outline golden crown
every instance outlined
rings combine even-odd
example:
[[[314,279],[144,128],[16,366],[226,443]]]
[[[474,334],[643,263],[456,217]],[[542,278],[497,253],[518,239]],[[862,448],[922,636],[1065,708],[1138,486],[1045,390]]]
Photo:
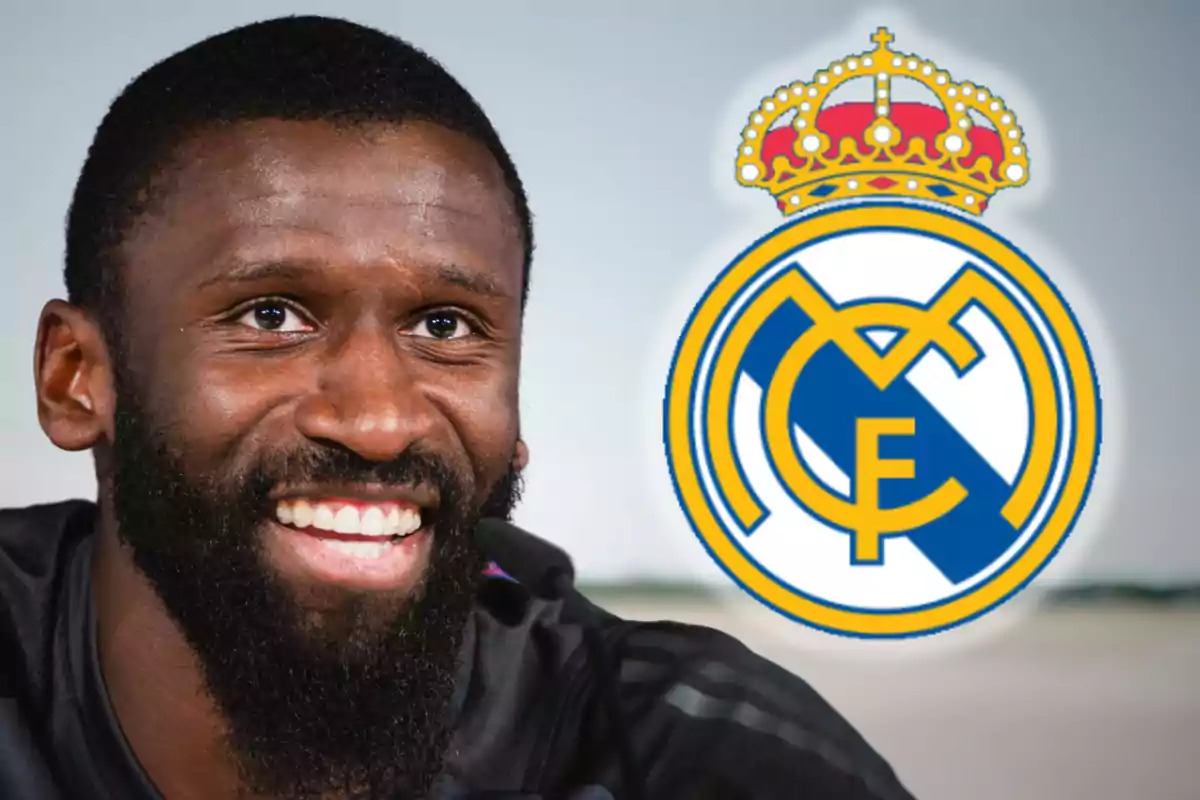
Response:
[[[785,216],[825,202],[883,195],[909,197],[938,202],[979,215],[999,190],[1024,184],[1028,179],[1028,160],[1022,130],[1002,100],[975,83],[957,83],[928,59],[891,50],[892,35],[884,27],[871,36],[875,49],[837,61],[815,74],[810,82],[778,87],[751,115],[738,150],[736,173],[739,184],[769,190]],[[942,107],[920,102],[893,102],[892,83],[898,78],[919,82],[936,96]],[[831,94],[848,82],[865,77],[872,82],[872,100],[825,105]]]

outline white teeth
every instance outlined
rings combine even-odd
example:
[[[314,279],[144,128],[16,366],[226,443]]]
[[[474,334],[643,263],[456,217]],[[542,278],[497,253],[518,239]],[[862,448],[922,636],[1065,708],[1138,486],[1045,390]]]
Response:
[[[282,500],[277,504],[275,514],[280,523],[302,529],[312,527],[345,535],[382,536],[408,536],[421,527],[420,510],[391,503],[363,506],[335,503],[314,503],[301,499],[293,501]]]
[[[325,540],[324,546],[332,548],[340,552],[359,558],[379,558],[393,545],[389,542],[374,542],[370,541],[358,542],[342,540]]]
[[[335,514],[330,506],[323,504],[319,504],[316,508],[314,518],[312,525],[321,530],[333,531],[336,525],[335,518]]]
[[[305,500],[301,499],[292,504],[292,523],[295,527],[303,529],[312,525],[315,514],[314,510],[310,504]]]
[[[362,513],[360,527],[361,533],[366,536],[380,536],[385,534],[386,519],[383,511],[378,506],[370,506]]]
[[[359,534],[361,531],[361,522],[358,510],[354,506],[346,505],[341,508],[337,513],[334,519],[334,531],[341,534]]]

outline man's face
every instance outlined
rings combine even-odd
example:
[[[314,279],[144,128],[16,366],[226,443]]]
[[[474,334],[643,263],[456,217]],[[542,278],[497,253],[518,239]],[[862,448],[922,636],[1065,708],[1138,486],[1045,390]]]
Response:
[[[510,196],[487,149],[462,136],[428,124],[336,128],[326,123],[263,121],[206,132],[187,144],[163,185],[161,206],[137,224],[123,246],[124,305],[116,364],[118,396],[108,489],[121,538],[200,657],[210,690],[229,719],[231,742],[251,780],[272,791],[318,792],[339,784],[420,791],[435,771],[447,732],[438,726],[456,678],[456,658],[482,559],[468,535],[479,514],[507,515],[516,499],[517,400],[523,247]]]

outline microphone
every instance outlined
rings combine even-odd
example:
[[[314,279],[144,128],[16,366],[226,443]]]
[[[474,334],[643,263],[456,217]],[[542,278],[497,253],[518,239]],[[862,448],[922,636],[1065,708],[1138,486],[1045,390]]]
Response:
[[[504,520],[484,517],[475,528],[475,542],[501,569],[535,596],[548,601],[574,601],[577,605],[590,609],[596,608],[574,587],[575,574],[572,561],[566,552],[552,544]],[[590,619],[581,621],[584,642],[594,668],[602,705],[615,746],[625,787],[622,797],[632,800],[642,800],[646,797],[643,777],[632,751],[632,741],[616,695],[616,674],[592,614]]]

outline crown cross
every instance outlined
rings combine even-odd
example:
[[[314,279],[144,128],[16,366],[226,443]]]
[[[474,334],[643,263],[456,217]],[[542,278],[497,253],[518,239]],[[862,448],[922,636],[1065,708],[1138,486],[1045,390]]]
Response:
[[[980,214],[999,190],[1022,185],[1028,180],[1028,160],[1021,130],[1012,111],[986,88],[970,82],[957,82],[930,60],[888,48],[895,36],[882,26],[869,37],[876,48],[833,62],[807,80],[780,87],[753,111],[743,132],[736,162],[737,179],[742,185],[768,190],[785,216],[828,202],[883,195],[902,196],[949,205],[961,211]],[[892,89],[903,80],[921,84],[936,97],[936,102],[896,102]],[[830,95],[851,80],[866,78],[872,94],[857,101],[827,103]]]

